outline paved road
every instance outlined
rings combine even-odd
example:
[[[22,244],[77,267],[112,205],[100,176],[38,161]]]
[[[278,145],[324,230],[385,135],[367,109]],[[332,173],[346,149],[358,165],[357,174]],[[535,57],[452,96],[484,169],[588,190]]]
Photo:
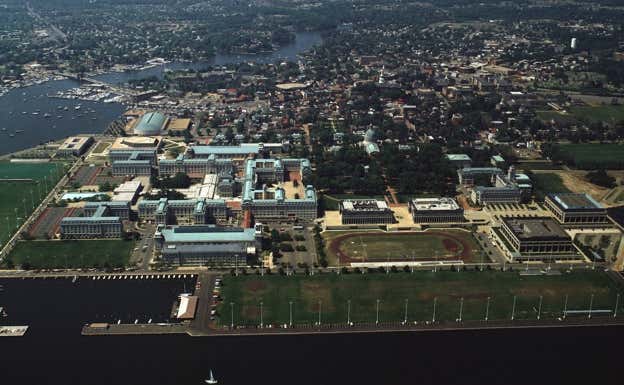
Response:
[[[211,305],[213,300],[212,295],[215,284],[216,278],[223,275],[216,272],[201,272],[198,276],[196,288],[199,287],[194,293],[199,297],[198,301],[198,305],[195,318],[191,323],[190,328],[196,330],[209,330],[211,321],[210,318],[211,317],[210,312],[212,309]]]

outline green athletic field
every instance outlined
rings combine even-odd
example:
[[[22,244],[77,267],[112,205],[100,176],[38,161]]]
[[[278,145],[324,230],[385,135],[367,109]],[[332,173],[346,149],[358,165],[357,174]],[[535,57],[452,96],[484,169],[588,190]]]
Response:
[[[619,169],[624,168],[624,145],[616,144],[585,143],[581,144],[562,144],[557,146],[557,157],[568,163],[573,165],[580,169],[596,169],[600,168],[613,169]]]
[[[517,272],[483,271],[449,271],[405,273],[327,274],[310,276],[252,275],[225,278],[221,295],[223,300],[218,309],[221,324],[230,325],[232,307],[235,325],[256,325],[260,323],[260,301],[262,305],[263,320],[265,324],[283,324],[289,322],[289,302],[293,302],[293,323],[308,324],[317,322],[320,308],[323,323],[346,323],[349,299],[351,302],[350,316],[353,323],[376,322],[376,303],[379,298],[379,322],[399,322],[404,320],[406,299],[408,322],[433,320],[434,300],[436,304],[436,321],[454,321],[458,318],[461,301],[463,297],[462,320],[484,320],[489,296],[489,320],[510,319],[515,295],[515,319],[536,319],[542,295],[541,319],[559,318],[562,314],[566,295],[568,295],[567,310],[588,310],[593,293],[592,309],[614,310],[618,290],[603,271],[582,270],[555,276],[522,276]]]
[[[130,253],[135,245],[135,241],[115,240],[68,240],[64,241],[19,241],[8,258],[16,267],[26,263],[29,268],[34,269],[73,268],[102,267],[122,267],[128,264]]]
[[[471,233],[459,230],[444,230],[420,232],[373,232],[369,231],[351,232],[347,231],[327,232],[323,234],[325,238],[329,256],[332,261],[339,258],[342,263],[352,262],[389,261],[428,260],[434,261],[437,259],[460,260],[467,262],[481,262],[481,249]]]
[[[534,173],[531,177],[533,184],[534,188],[534,192],[537,200],[543,201],[546,194],[551,193],[563,193],[570,192],[570,190],[566,188],[560,176],[554,173]]]
[[[0,243],[4,244],[19,224],[24,223],[24,217],[29,215],[45,196],[63,174],[66,166],[62,163],[22,163],[0,162]],[[23,181],[8,181],[8,179],[32,179]]]

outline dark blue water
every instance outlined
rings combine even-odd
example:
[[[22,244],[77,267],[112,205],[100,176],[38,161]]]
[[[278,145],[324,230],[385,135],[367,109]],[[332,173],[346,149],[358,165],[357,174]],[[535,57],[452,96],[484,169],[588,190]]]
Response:
[[[113,104],[52,98],[45,96],[79,86],[78,82],[67,80],[59,80],[13,90],[0,98],[0,155],[32,147],[41,143],[81,133],[98,133],[103,131],[111,121],[120,116],[124,109],[120,104]],[[82,106],[78,111],[73,108],[78,104]],[[44,117],[45,113],[51,114],[49,118]],[[24,131],[16,134],[16,130]],[[68,107],[67,112],[62,108]]]
[[[114,120],[118,118],[124,110],[122,105],[114,103],[109,104],[98,102],[79,101],[49,98],[45,95],[52,94],[79,86],[78,82],[67,80],[60,80],[13,90],[0,98],[0,155],[32,147],[41,143],[81,133],[100,133]],[[320,33],[314,32],[297,33],[295,42],[281,48],[275,52],[255,55],[217,55],[209,61],[194,63],[172,63],[143,70],[118,73],[110,73],[94,76],[100,80],[117,84],[151,76],[162,77],[166,69],[174,70],[183,69],[202,69],[209,65],[222,65],[232,63],[248,62],[265,63],[280,60],[296,60],[296,55],[310,49],[322,41]],[[80,111],[73,110],[77,104],[83,105]],[[52,117],[44,118],[44,113],[49,113]],[[61,109],[67,106],[68,112]],[[94,114],[86,111],[95,110]],[[16,134],[16,130],[24,131]],[[38,115],[32,114],[38,111]]]
[[[81,324],[95,314],[101,314],[100,321],[121,316],[135,317],[157,316],[169,309],[171,300],[179,290],[186,290],[193,280],[149,281],[130,283],[126,281],[108,281],[84,282],[74,285],[69,281],[0,281],[4,288],[0,295],[0,303],[6,303],[10,317],[29,322],[33,327],[24,338],[0,338],[0,376],[2,384],[162,384],[181,385],[202,384],[211,368],[221,384],[390,384],[394,385],[433,384],[617,384],[621,362],[622,327],[600,327],[528,330],[433,332],[397,334],[239,337],[137,336],[82,337],[79,333]]]
[[[322,37],[320,32],[300,32],[296,34],[296,39],[290,44],[284,46],[273,52],[252,55],[230,54],[218,54],[206,61],[189,63],[190,62],[175,62],[138,71],[131,71],[120,73],[110,73],[94,76],[96,79],[110,83],[119,84],[134,80],[152,76],[161,78],[166,70],[181,70],[185,69],[202,70],[209,66],[248,62],[263,63],[273,63],[278,60],[293,61],[297,61],[297,55],[301,53],[309,50],[322,42]]]

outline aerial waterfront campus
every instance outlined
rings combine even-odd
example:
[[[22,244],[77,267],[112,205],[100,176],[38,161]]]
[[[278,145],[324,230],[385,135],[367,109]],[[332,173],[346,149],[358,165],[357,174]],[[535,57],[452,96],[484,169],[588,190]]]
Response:
[[[492,376],[422,377],[426,383],[527,383],[529,372],[515,378],[503,373],[512,362],[530,366],[557,355],[560,364],[573,360],[571,340],[586,345],[581,350],[619,345],[624,315],[624,7],[616,1],[533,1],[526,4],[453,0],[427,3],[393,1],[248,2],[140,0],[84,2],[77,0],[0,0],[0,321],[0,342],[10,344],[0,359],[20,369],[9,375],[9,383],[144,383],[256,383],[248,372],[266,371],[283,358],[289,379],[316,357],[329,377],[357,363],[359,369],[377,364],[362,351],[388,355],[378,362],[427,373],[428,350],[442,372],[441,346],[456,347],[475,369],[496,361]],[[353,382],[412,384],[408,377],[359,374]],[[586,367],[566,367],[566,383],[601,368],[592,354]],[[95,379],[89,377],[108,358],[116,370]],[[553,353],[535,352],[530,340],[553,348]],[[254,363],[244,364],[236,356],[253,350]],[[131,374],[120,362],[134,362],[143,369]],[[328,383],[318,372],[302,383]],[[559,384],[554,373],[541,373],[539,377]],[[344,372],[330,382],[350,383]],[[329,353],[319,346],[338,346]]]

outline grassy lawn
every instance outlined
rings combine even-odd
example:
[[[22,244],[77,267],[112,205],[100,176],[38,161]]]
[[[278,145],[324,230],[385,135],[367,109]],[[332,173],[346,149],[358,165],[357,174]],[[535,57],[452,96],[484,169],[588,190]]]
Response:
[[[624,145],[616,144],[584,143],[582,144],[562,144],[557,146],[558,151],[565,160],[581,169],[614,168],[620,168],[624,167]]]
[[[579,119],[585,118],[592,122],[599,122],[603,121],[612,123],[624,120],[624,106],[606,105],[602,106],[574,107],[570,108],[570,112]]]
[[[99,142],[92,152],[94,154],[100,154],[106,150],[112,143],[110,142],[101,141],[103,142]]]
[[[554,173],[534,173],[531,177],[534,187],[534,191],[537,200],[542,201],[547,193],[561,193],[570,192],[570,190],[566,188],[560,176]]]
[[[537,118],[543,121],[549,121],[553,120],[561,124],[573,124],[577,122],[576,117],[570,114],[562,114],[556,111],[536,111]]]
[[[390,261],[428,260],[445,259],[461,259],[467,262],[479,262],[480,253],[481,249],[471,233],[457,230],[443,230],[426,232],[398,233],[374,232],[324,232],[328,248],[327,253],[331,260],[336,260],[342,252],[342,260],[345,261],[345,255],[351,262],[384,261],[389,258]]]
[[[69,240],[65,241],[19,241],[8,258],[17,266],[28,262],[32,269],[69,268],[102,267],[122,267],[128,264],[130,254],[135,245],[135,241],[113,240]]]
[[[293,322],[298,324],[313,323],[318,320],[319,301],[321,301],[322,323],[344,323],[347,319],[347,302],[351,300],[351,321],[356,322],[374,322],[376,315],[376,300],[380,299],[379,312],[380,322],[401,322],[405,315],[405,300],[408,300],[408,321],[424,321],[432,319],[434,301],[436,297],[436,321],[454,321],[458,316],[461,298],[463,298],[463,320],[479,320],[484,318],[488,296],[490,300],[489,319],[509,319],[512,313],[513,299],[516,295],[515,319],[536,319],[539,300],[543,296],[541,317],[545,319],[561,317],[566,294],[568,297],[567,310],[588,310],[590,302],[590,295],[594,294],[593,309],[613,310],[615,303],[617,290],[603,271],[583,270],[556,276],[522,276],[515,272],[486,271],[482,272],[472,271],[453,272],[449,271],[382,274],[378,273],[363,274],[332,274],[309,276],[280,276],[276,275],[227,277],[224,282],[222,294],[223,301],[219,309],[222,324],[230,324],[230,302],[234,303],[234,324],[260,324],[260,301],[263,301],[263,317],[265,323],[281,324],[289,322],[289,301],[293,301]]]
[[[0,181],[0,243],[6,242],[18,225],[24,222],[24,217],[30,215],[34,207],[38,205],[52,187],[56,184],[66,165],[62,163],[20,163],[0,162],[0,179],[33,179],[29,181]]]

